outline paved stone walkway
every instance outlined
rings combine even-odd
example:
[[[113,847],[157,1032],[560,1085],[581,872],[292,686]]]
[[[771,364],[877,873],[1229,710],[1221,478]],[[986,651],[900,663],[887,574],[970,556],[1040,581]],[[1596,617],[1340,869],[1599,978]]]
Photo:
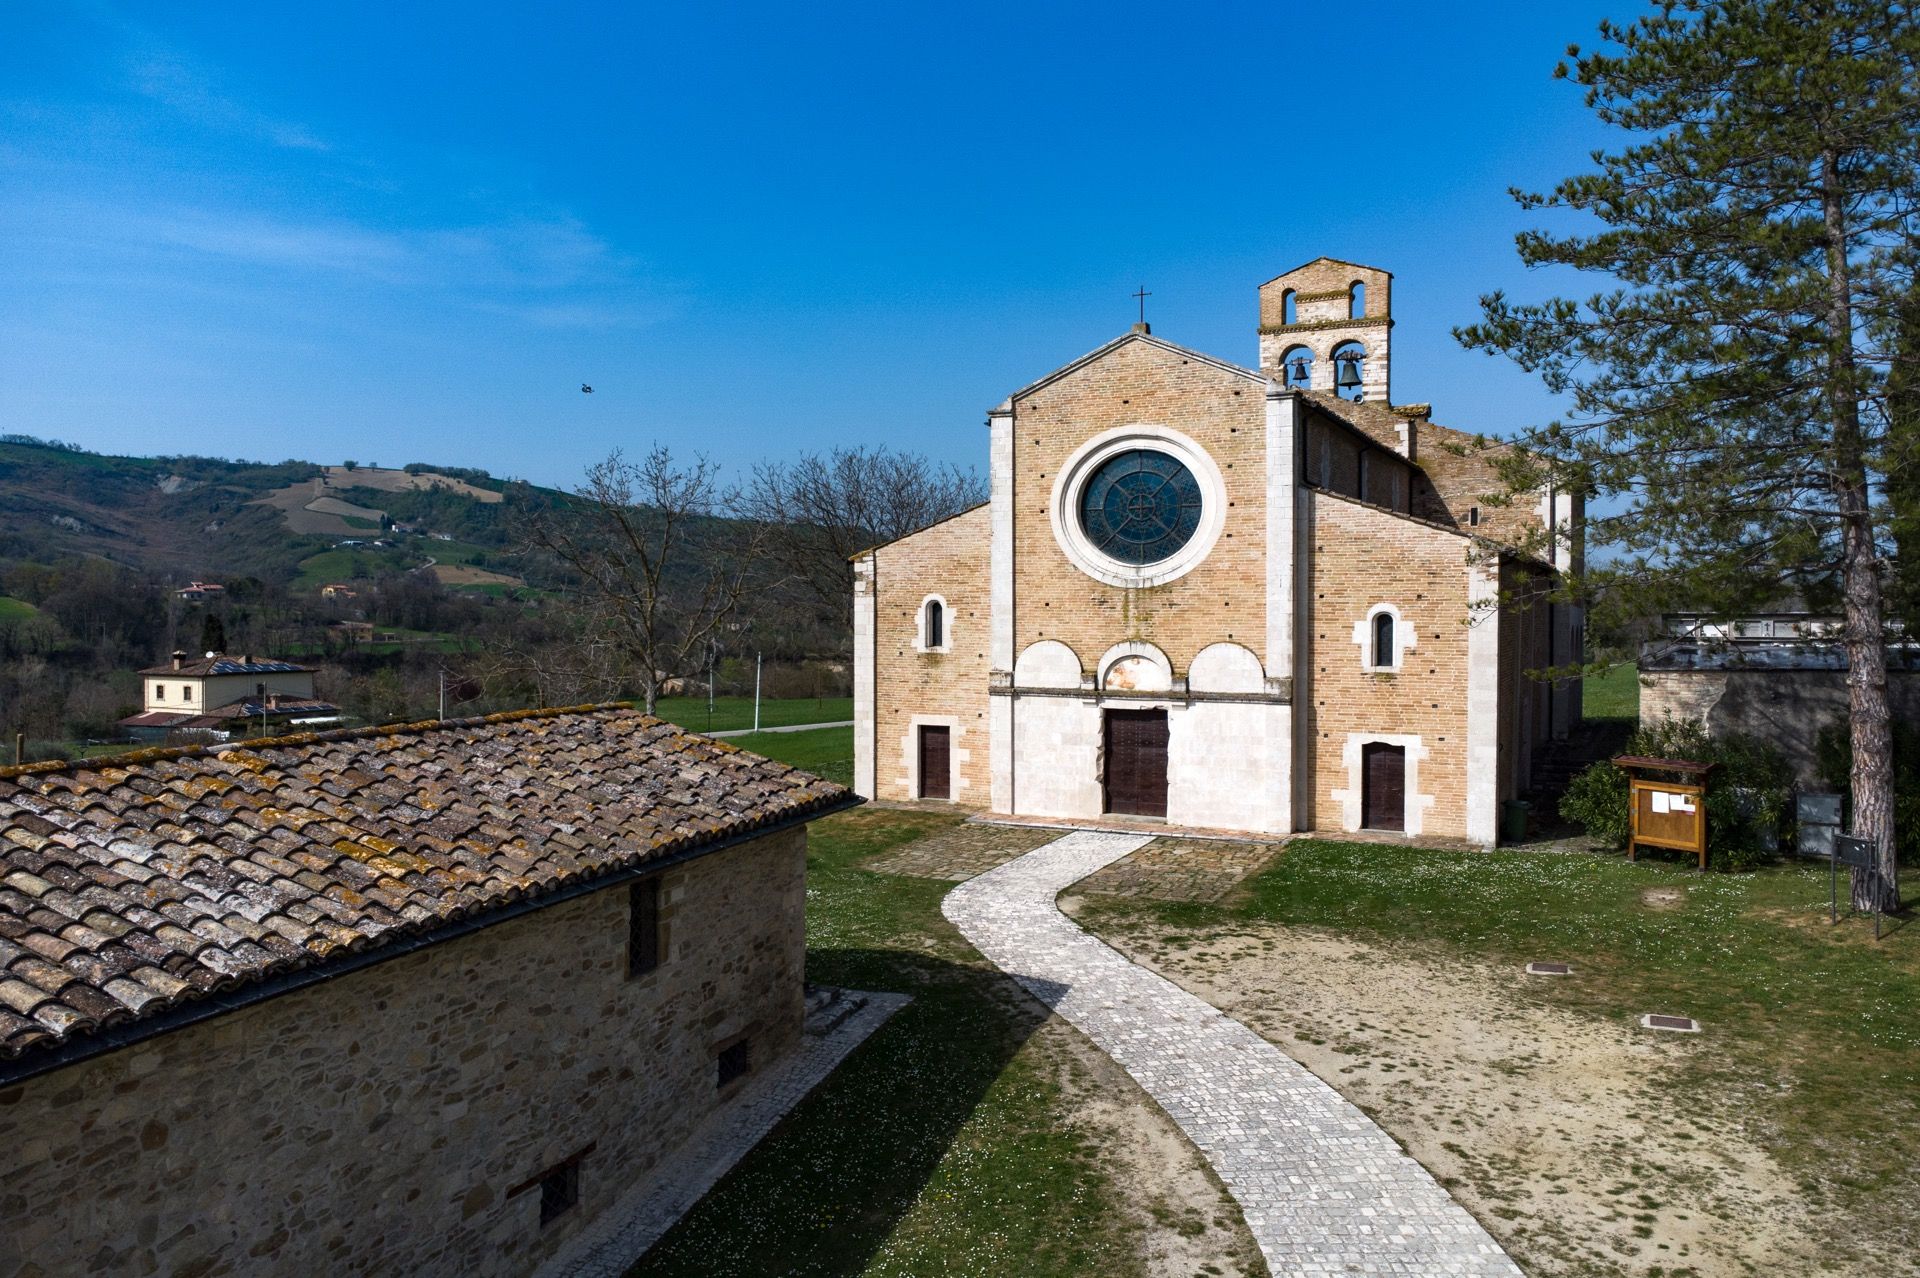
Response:
[[[1055,898],[1062,889],[1147,844],[1145,835],[1074,833],[954,888],[942,910],[979,950],[1111,1056],[1153,1097],[1205,1155],[1237,1201],[1274,1277],[1350,1275],[1489,1276],[1516,1278],[1522,1273],[1475,1220],[1384,1132],[1325,1083],[1248,1028],[1085,933],[1056,909]]]
[[[889,1018],[912,1000],[903,994],[846,991],[861,1005],[822,1033],[804,1035],[800,1049],[778,1068],[760,1077],[699,1128],[668,1161],[669,1171],[641,1181],[538,1270],[538,1278],[619,1278],[853,1051]]]
[[[706,734],[715,739],[733,738],[764,733],[776,734],[805,732],[823,729],[853,726],[854,720],[847,720],[771,727],[734,729]]]

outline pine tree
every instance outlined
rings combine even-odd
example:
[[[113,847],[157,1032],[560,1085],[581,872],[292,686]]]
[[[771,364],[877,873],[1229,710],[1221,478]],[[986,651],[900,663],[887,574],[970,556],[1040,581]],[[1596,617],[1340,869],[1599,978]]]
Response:
[[[1597,119],[1627,135],[1619,149],[1594,152],[1595,167],[1542,194],[1514,192],[1524,208],[1582,214],[1576,233],[1525,232],[1517,240],[1523,263],[1600,273],[1610,286],[1586,299],[1520,304],[1497,292],[1482,299],[1483,320],[1455,334],[1470,347],[1509,356],[1565,398],[1567,417],[1533,430],[1501,466],[1516,495],[1552,476],[1589,492],[1589,573],[1564,589],[1602,635],[1668,609],[1739,615],[1793,596],[1843,614],[1853,764],[1854,832],[1877,843],[1885,888],[1875,902],[1867,876],[1855,875],[1856,904],[1897,906],[1883,584],[1890,529],[1888,382],[1920,237],[1920,28],[1911,3],[1859,0],[1666,0],[1631,25],[1601,24],[1602,52],[1572,50],[1555,73],[1581,84]]]

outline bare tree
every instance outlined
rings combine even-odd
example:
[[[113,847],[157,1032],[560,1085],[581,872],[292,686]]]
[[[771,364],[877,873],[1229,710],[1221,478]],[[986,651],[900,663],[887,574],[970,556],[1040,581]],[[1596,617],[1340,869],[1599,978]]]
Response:
[[[531,546],[553,557],[571,580],[573,652],[547,654],[542,660],[566,667],[560,678],[540,683],[600,688],[616,682],[640,685],[648,713],[654,712],[664,682],[693,667],[708,641],[734,611],[761,565],[765,537],[762,524],[742,517],[739,490],[721,484],[717,464],[702,456],[688,466],[677,465],[667,449],[657,446],[636,462],[617,451],[591,468],[564,508],[535,515],[528,526]]]
[[[747,496],[747,507],[757,521],[780,531],[770,545],[770,556],[779,569],[837,615],[850,608],[853,585],[851,557],[875,545],[881,545],[986,501],[988,488],[976,470],[937,465],[921,455],[881,448],[837,448],[825,455],[810,452],[791,464],[769,463],[756,467]]]

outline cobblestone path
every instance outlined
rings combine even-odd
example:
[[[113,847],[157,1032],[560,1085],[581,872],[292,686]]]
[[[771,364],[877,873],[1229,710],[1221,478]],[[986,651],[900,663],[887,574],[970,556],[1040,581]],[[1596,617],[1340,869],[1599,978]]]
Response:
[[[942,909],[974,946],[1111,1056],[1152,1096],[1205,1155],[1239,1204],[1275,1278],[1346,1275],[1517,1276],[1522,1272],[1473,1218],[1385,1133],[1325,1083],[1248,1028],[1163,978],[1132,963],[1059,913],[1054,899],[1064,888],[1145,845],[1149,837],[1086,832],[1070,834],[953,889]]]

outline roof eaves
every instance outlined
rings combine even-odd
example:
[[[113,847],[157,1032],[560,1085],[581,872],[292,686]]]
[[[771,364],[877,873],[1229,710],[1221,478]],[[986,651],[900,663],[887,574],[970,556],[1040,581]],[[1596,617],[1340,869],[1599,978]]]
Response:
[[[996,413],[1003,412],[1014,403],[1079,370],[1130,343],[1140,342],[1186,358],[1195,359],[1222,371],[1264,384],[1268,379],[1262,374],[1218,357],[1173,343],[1146,333],[1131,332],[1121,335],[1077,359],[1014,391],[1003,404],[992,411]]]
[[[1325,262],[1373,272],[1392,278],[1392,273],[1381,268],[1344,259],[1340,259],[1325,255],[1320,255],[1278,274],[1260,285],[1261,288],[1315,264]]]
[[[929,523],[885,542],[878,543],[847,556],[849,562],[857,561],[871,555],[880,549],[897,544],[928,531],[945,523],[962,517],[989,506],[991,501],[980,502]]]

